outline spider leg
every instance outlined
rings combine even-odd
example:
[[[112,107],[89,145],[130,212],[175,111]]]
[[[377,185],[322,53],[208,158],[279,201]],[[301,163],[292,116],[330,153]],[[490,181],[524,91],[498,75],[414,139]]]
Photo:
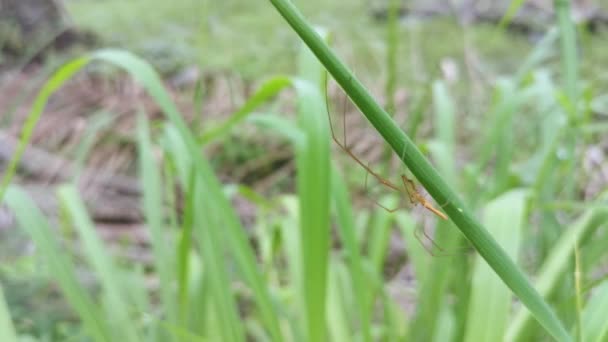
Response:
[[[366,172],[365,179],[365,190],[366,196],[378,206],[390,213],[393,213],[400,209],[399,207],[393,208],[395,209],[390,209],[383,205],[378,201],[370,196],[368,190],[368,180],[369,172]]]
[[[414,235],[420,243],[430,255],[436,257],[438,256],[443,257],[454,256],[463,254],[462,251],[466,251],[470,250],[470,246],[461,246],[449,252],[447,252],[440,246],[430,237],[426,231],[422,226],[418,226],[414,231]],[[423,241],[423,237],[432,244],[429,246]]]

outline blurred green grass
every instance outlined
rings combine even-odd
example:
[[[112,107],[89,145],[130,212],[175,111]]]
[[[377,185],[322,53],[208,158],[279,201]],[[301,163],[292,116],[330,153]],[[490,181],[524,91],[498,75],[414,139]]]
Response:
[[[77,26],[91,29],[102,37],[108,44],[126,47],[146,57],[161,71],[174,71],[185,65],[199,65],[208,70],[232,70],[249,79],[258,79],[270,73],[295,73],[298,47],[293,35],[280,19],[268,12],[267,3],[240,0],[216,1],[177,0],[169,3],[158,0],[104,1],[79,0],[66,2],[67,8]],[[316,24],[332,32],[335,47],[340,53],[366,81],[378,80],[378,76],[385,77],[383,52],[385,24],[373,20],[371,13],[373,4],[367,1],[326,1],[314,0],[297,3],[302,12]],[[439,61],[447,55],[460,61],[463,54],[463,31],[454,19],[441,19],[428,22],[412,22],[400,30],[397,54],[399,60],[397,78],[401,84],[408,84],[422,77],[425,81],[434,74]],[[497,71],[505,71],[517,64],[520,57],[531,45],[525,37],[498,31],[491,25],[472,26],[470,33],[473,45],[497,67]],[[412,64],[417,58],[419,65]]]
[[[142,39],[156,32],[155,40],[173,42],[177,33],[163,24],[172,21],[184,26],[201,26],[199,8],[227,19],[220,25],[233,36],[181,37],[194,53],[182,55],[179,46],[173,52],[178,63],[196,63],[210,69],[232,68],[253,79],[279,73],[298,74],[300,78],[280,76],[270,79],[224,124],[203,127],[203,134],[187,126],[161,85],[160,79],[147,63],[123,51],[105,50],[87,55],[59,70],[39,96],[25,132],[31,130],[53,90],[87,63],[104,61],[123,67],[145,87],[167,116],[152,134],[144,114],[138,120],[139,175],[144,189],[144,213],[152,235],[153,275],[161,279],[156,289],[144,289],[144,273],[136,266],[116,263],[98,238],[72,184],[60,188],[58,195],[65,208],[58,232],[20,189],[12,184],[5,197],[19,224],[36,245],[39,254],[24,257],[47,270],[44,281],[54,281],[79,320],[53,336],[52,327],[17,325],[19,334],[78,339],[84,335],[95,340],[277,340],[497,340],[548,340],[549,336],[514,299],[509,290],[479,256],[464,253],[448,256],[432,256],[413,238],[417,223],[407,210],[392,215],[381,209],[353,207],[348,188],[362,185],[343,182],[357,165],[348,160],[343,173],[330,160],[322,76],[318,63],[270,9],[257,3],[248,4],[180,1],[173,7],[165,4],[163,16],[146,12],[149,1],[109,2],[104,24],[89,16],[88,25],[105,27],[108,38],[147,55]],[[583,108],[606,91],[600,87],[602,73],[588,79],[584,73],[569,80],[559,68],[582,70],[588,67],[587,56],[561,64],[576,47],[570,42],[559,47],[557,35],[547,34],[548,44],[530,48],[522,38],[522,50],[533,62],[509,64],[510,54],[522,54],[516,44],[498,43],[494,57],[486,37],[501,36],[487,27],[473,28],[489,59],[509,73],[487,85],[480,95],[442,79],[430,70],[421,79],[399,58],[400,84],[414,88],[428,87],[428,99],[422,101],[422,125],[433,123],[430,136],[404,126],[418,145],[425,146],[447,182],[456,189],[497,240],[532,278],[534,286],[556,311],[569,332],[598,342],[606,338],[606,275],[600,272],[606,261],[607,222],[606,191],[589,201],[578,194],[587,177],[575,152],[597,142],[597,136],[586,136],[583,128],[603,121],[572,108]],[[267,199],[242,185],[235,188],[220,183],[201,150],[205,144],[238,131],[245,119],[289,140],[296,154],[297,192]],[[370,28],[351,19],[350,28],[331,21],[329,32],[352,31],[334,39],[338,48],[357,69],[363,80],[379,83],[376,71],[384,69],[382,24]],[[394,226],[403,238],[415,283],[396,282],[396,286],[410,288],[416,301],[413,312],[389,295],[390,284],[384,269]],[[424,60],[432,70],[444,56],[462,56],[460,37],[438,45],[433,38],[449,32],[459,37],[455,24],[445,21],[419,27],[420,48],[437,49]],[[299,103],[296,122],[278,113],[254,114],[255,108],[287,88],[293,88]],[[257,223],[250,233],[242,227],[227,197],[235,192],[245,194],[258,204]],[[166,220],[161,206],[173,184],[185,189],[186,204],[179,220]],[[0,296],[0,328],[0,340],[14,341],[10,321],[23,322],[17,311]],[[436,225],[435,241],[449,251],[466,242],[449,222]],[[574,246],[580,246],[581,255],[582,305],[575,306],[574,271]],[[235,52],[236,42],[248,41],[248,35],[271,40],[276,46],[251,51],[246,48]],[[302,8],[321,23],[327,13],[349,13],[363,7],[343,8],[332,2],[325,15],[316,12],[312,3]],[[92,269],[100,286],[94,293],[80,282],[78,268]],[[69,10],[88,12],[102,3],[72,1]],[[170,166],[158,167],[152,156],[152,148],[161,148]],[[83,255],[61,246],[75,241],[74,235],[88,247]],[[590,96],[571,95],[582,80],[590,82]],[[149,54],[156,67],[165,73],[180,64],[166,68]],[[263,54],[259,65],[245,62],[257,53]],[[17,290],[3,282],[4,298]],[[128,14],[141,11],[141,27]],[[465,104],[483,104],[472,115]],[[231,19],[246,8],[249,18]],[[241,55],[220,60],[228,50]],[[555,210],[558,200],[572,210]],[[260,31],[249,29],[262,20]],[[126,23],[146,30],[129,30]],[[336,236],[330,238],[331,226],[336,227]],[[489,325],[490,312],[498,321]],[[121,13],[124,17],[112,18],[109,13]],[[247,240],[255,235],[255,248]],[[415,51],[425,58],[428,50]],[[399,49],[412,42],[403,40]],[[342,248],[330,245],[335,239]],[[359,39],[377,33],[373,39]]]

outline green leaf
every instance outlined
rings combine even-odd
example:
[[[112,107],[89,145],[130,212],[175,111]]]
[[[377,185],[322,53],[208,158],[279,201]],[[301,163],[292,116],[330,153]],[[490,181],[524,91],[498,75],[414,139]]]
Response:
[[[160,280],[160,295],[162,304],[167,316],[169,324],[177,323],[177,314],[176,301],[173,299],[175,295],[174,289],[174,279],[176,278],[174,253],[170,246],[172,246],[171,240],[167,234],[164,225],[162,196],[160,175],[158,168],[153,159],[151,143],[149,135],[147,121],[141,113],[138,117],[137,136],[139,160],[139,171],[141,183],[141,187],[143,190],[143,210],[147,225],[150,231],[152,252],[154,256],[154,264]]]
[[[299,231],[303,269],[303,297],[305,306],[306,340],[315,341],[325,341],[327,337],[326,306],[327,274],[329,265],[330,237],[329,217],[330,181],[331,174],[330,167],[329,129],[325,109],[325,103],[322,90],[324,73],[321,67],[307,48],[303,47],[300,58],[301,78],[293,83],[298,95],[298,125],[304,136],[304,143],[296,146],[296,164],[298,172],[296,181],[299,200],[300,220]]]
[[[78,195],[77,191],[73,185],[66,185],[58,188],[58,196],[76,230],[83,245],[83,249],[88,262],[92,267],[100,282],[103,290],[103,294],[107,299],[108,322],[112,328],[116,337],[126,341],[139,341],[141,338],[137,336],[134,323],[129,316],[128,299],[125,292],[119,285],[123,281],[120,277],[121,273],[113,263],[112,258],[106,250],[94,227],[94,225],[87,213],[82,200]]]
[[[23,191],[15,187],[8,187],[6,194],[5,202],[15,215],[18,223],[27,233],[34,242],[49,268],[50,274],[53,274],[64,296],[77,313],[83,324],[86,332],[96,341],[116,341],[114,334],[106,320],[103,313],[90,296],[84,286],[79,283],[74,263],[57,240],[57,236],[40,210]]]
[[[581,243],[584,238],[590,236],[594,231],[608,220],[608,208],[596,208],[590,210],[583,215],[566,230],[555,244],[546,259],[538,273],[536,280],[536,287],[542,296],[549,297],[559,284],[566,270],[570,268],[572,256],[576,245]],[[518,341],[525,337],[526,330],[532,319],[530,312],[524,308],[520,308],[515,314],[512,319],[505,338],[506,341]]]
[[[498,341],[503,340],[508,320],[512,300],[510,292],[479,255],[475,260],[466,330],[465,341]],[[491,230],[492,234],[512,258],[517,258],[521,244],[522,232],[526,215],[526,203],[528,195],[528,190],[512,190],[487,204],[484,213],[484,221]]]
[[[239,110],[234,113],[224,122],[216,127],[207,130],[199,139],[199,140],[203,145],[217,139],[228,132],[237,124],[242,121],[256,109],[260,105],[268,101],[275,96],[285,88],[291,84],[291,78],[284,76],[277,76],[264,82],[260,87],[246,102]]]
[[[599,342],[608,340],[608,324],[606,320],[608,316],[608,282],[605,282],[593,290],[593,292],[586,305],[583,311],[582,318],[582,334],[583,338],[582,341],[588,341]]]
[[[17,342],[17,337],[8,308],[4,295],[3,290],[0,283],[0,340],[10,342]]]
[[[35,99],[31,110],[27,117],[22,129],[18,145],[6,169],[0,185],[0,201],[2,201],[4,194],[14,175],[27,145],[29,142],[35,126],[44,110],[50,96],[75,74],[90,62],[90,57],[82,57],[72,60],[63,66],[45,83]]]

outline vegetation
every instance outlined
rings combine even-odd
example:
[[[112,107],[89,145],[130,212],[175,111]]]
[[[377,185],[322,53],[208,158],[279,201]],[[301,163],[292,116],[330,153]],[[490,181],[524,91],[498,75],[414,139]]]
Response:
[[[394,12],[387,24],[370,24],[369,35],[387,31],[373,39],[348,40],[338,24],[315,30],[288,0],[272,0],[262,5],[252,2],[244,6],[268,20],[227,17],[253,29],[223,31],[226,22],[213,29],[240,41],[249,35],[295,47],[286,54],[278,43],[252,43],[262,57],[258,63],[201,50],[219,43],[213,51],[229,51],[230,37],[209,44],[209,31],[178,39],[162,38],[163,43],[200,50],[197,56],[210,56],[205,68],[236,68],[243,78],[268,76],[230,117],[197,125],[187,122],[150,63],[123,49],[101,49],[73,59],[58,68],[39,91],[23,128],[18,148],[4,174],[0,197],[15,215],[17,224],[36,247],[35,255],[21,255],[0,269],[0,341],[16,341],[28,337],[35,340],[157,341],[239,341],[248,340],[339,341],[359,340],[466,341],[526,340],[601,341],[608,339],[608,284],[605,270],[608,214],[606,185],[587,191],[591,171],[584,167],[589,149],[605,144],[606,80],[594,72],[593,58],[577,52],[592,41],[570,21],[568,1],[557,1],[555,24],[518,63],[500,65],[509,75],[499,77],[477,70],[484,80],[469,75],[461,86],[444,73],[414,68],[403,78],[392,75],[405,73],[404,55],[429,54],[427,62],[436,66],[446,54],[471,57],[471,49],[493,37],[500,41],[480,54],[495,62],[503,50],[527,51],[525,39],[512,43],[503,40],[509,34],[494,28],[463,28],[446,21],[406,29],[396,24]],[[142,191],[142,210],[150,235],[151,264],[146,266],[117,258],[102,241],[78,191],[76,178],[56,189],[62,213],[56,221],[50,220],[14,180],[18,164],[50,97],[85,68],[108,64],[126,73],[143,87],[165,116],[152,122],[143,110],[138,116],[134,140],[137,150],[137,171]],[[363,186],[366,171],[333,145],[327,115],[339,120],[341,112],[326,107],[328,75],[333,77],[394,154],[449,219],[443,220],[423,211],[422,222],[407,207],[392,213],[378,206],[358,206],[350,189]],[[232,144],[228,138],[247,124],[289,143],[295,157],[295,191],[267,197],[244,184],[223,184],[207,153],[213,144]],[[50,313],[56,320],[40,319],[41,305],[14,305],[20,278],[55,284],[71,310]],[[363,85],[368,80],[374,89],[386,89],[387,108],[396,109],[395,93],[400,85],[411,87],[414,98],[402,129]],[[162,11],[143,11],[139,29],[187,12],[193,21],[202,8],[212,14],[219,10],[210,1],[200,5],[185,0]],[[462,35],[428,51],[404,51],[430,32],[448,27]],[[245,228],[230,200],[238,194],[257,204],[254,226]],[[396,239],[404,244],[407,261],[399,261],[400,274],[411,272],[415,281],[389,275],[391,244]],[[373,55],[356,76],[332,50],[353,41],[350,51],[367,50],[367,55],[351,54],[354,65]],[[86,1],[71,4],[76,17],[103,31],[115,17],[87,18]],[[276,106],[281,94],[293,95],[295,104],[293,119]],[[122,6],[125,15],[147,1],[109,1],[103,6]],[[433,237],[414,239],[423,223],[435,223]],[[404,200],[394,193],[384,194],[380,201],[393,207]],[[168,73],[179,69],[178,63],[163,64],[153,57],[156,67]],[[311,1],[303,10],[304,14],[322,6]],[[390,71],[384,85],[372,77]],[[388,158],[372,168],[390,170]],[[93,285],[83,282],[83,272],[94,276]],[[236,3],[227,2],[222,11],[231,12]],[[127,46],[135,39],[127,36],[121,43]],[[331,161],[341,155],[344,167]],[[183,202],[179,209],[166,203]],[[407,45],[397,37],[407,34]],[[454,63],[472,63],[463,57]],[[258,156],[258,149],[243,152]]]

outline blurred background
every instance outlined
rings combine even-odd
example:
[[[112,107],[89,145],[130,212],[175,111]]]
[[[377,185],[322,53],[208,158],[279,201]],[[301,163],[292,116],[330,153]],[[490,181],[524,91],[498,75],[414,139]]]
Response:
[[[608,2],[604,0],[554,1],[488,1],[480,0],[418,1],[383,0],[365,1],[292,1],[312,24],[327,35],[329,44],[484,222],[504,230],[493,233],[556,309],[561,320],[586,340],[606,340],[608,324],[592,320],[604,316],[600,303],[608,304],[608,232],[606,225],[586,218],[604,214],[608,185]],[[290,284],[287,228],[297,226],[297,168],[292,141],[280,129],[297,125],[297,90],[279,85],[280,77],[300,74],[303,44],[268,1],[229,0],[0,0],[0,169],[4,175],[19,143],[20,133],[42,86],[65,62],[97,49],[110,47],[127,50],[148,61],[161,76],[163,84],[199,142],[247,236],[276,305],[289,313],[299,293]],[[95,298],[103,297],[97,272],[87,264],[77,233],[61,224],[64,207],[56,195],[57,185],[73,182],[102,242],[123,273],[138,276],[149,307],[130,316],[142,332],[167,316],[158,298],[159,284],[147,215],[141,206],[143,193],[138,157],[137,116],[145,113],[154,137],[162,136],[151,152],[164,180],[163,208],[171,241],[179,241],[184,214],[192,210],[188,187],[176,181],[171,156],[165,148],[163,109],[134,78],[104,64],[91,64],[51,95],[12,178],[40,210],[72,259],[79,284]],[[335,304],[345,331],[328,328],[332,341],[342,336],[383,340],[548,340],[548,335],[522,311],[503,284],[489,285],[474,252],[453,226],[436,224],[437,218],[423,208],[413,207],[371,177],[366,187],[366,172],[330,139],[332,160],[345,181],[352,222],[363,255],[376,265],[382,286],[376,306],[370,304],[369,335],[361,321],[348,316],[357,289],[343,290],[351,296]],[[10,206],[0,207],[0,278],[10,322],[21,340],[89,340],[91,334],[60,284]],[[339,140],[346,140],[359,159],[396,184],[408,172],[335,82],[328,81],[329,113]],[[248,340],[271,340],[249,298],[249,292],[234,283],[238,310]],[[217,331],[201,328],[218,323],[207,318],[168,329],[177,340],[218,340]],[[483,297],[502,298],[497,313],[504,319],[483,339]],[[340,254],[345,244],[337,231],[339,210],[332,201],[331,261],[346,267],[348,256]],[[281,322],[282,332],[291,340],[303,340],[300,329]],[[236,117],[240,121],[218,135],[214,129]],[[446,270],[443,278],[425,271],[431,264]],[[373,204],[404,207],[394,215]],[[337,286],[352,286],[347,270]],[[451,236],[437,236],[440,228],[451,229]],[[544,272],[551,263],[560,270]]]

